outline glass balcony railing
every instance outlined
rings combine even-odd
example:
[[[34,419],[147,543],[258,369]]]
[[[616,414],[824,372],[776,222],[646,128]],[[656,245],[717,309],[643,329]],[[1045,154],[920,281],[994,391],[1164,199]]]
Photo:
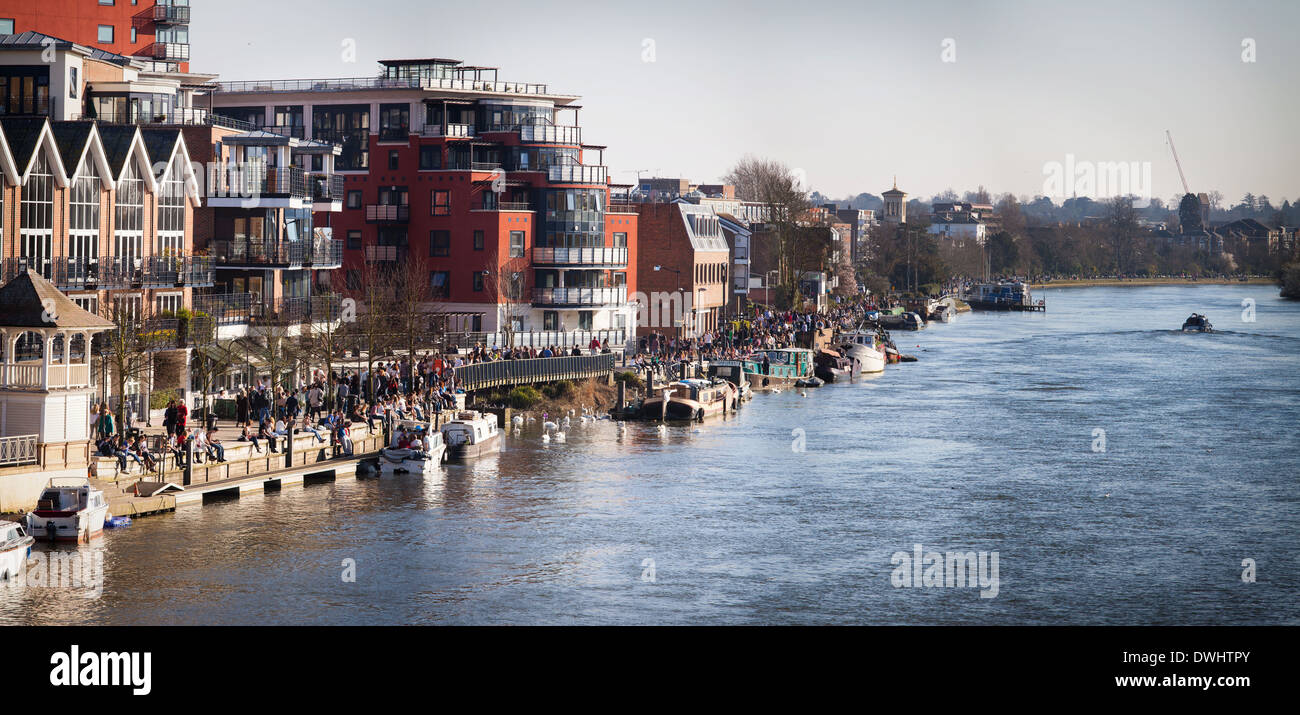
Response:
[[[313,198],[308,189],[306,174],[300,167],[266,167],[260,163],[244,164],[210,165],[208,172],[208,196],[212,198],[244,198],[269,197]]]
[[[153,18],[156,23],[173,24],[190,24],[190,6],[167,5],[159,4],[154,7]]]
[[[307,253],[307,241],[278,240],[240,237],[234,238],[214,239],[211,243],[213,258],[217,266],[228,267],[280,267],[297,268],[303,266]]]
[[[532,303],[537,306],[594,306],[617,305],[626,303],[626,286],[616,286],[614,287],[537,287],[533,289]]]
[[[409,222],[409,205],[404,204],[398,205],[370,204],[365,206],[365,219],[367,223],[402,223]]]
[[[576,126],[534,125],[523,125],[519,127],[520,139],[522,143],[547,143],[581,145],[581,128]]]
[[[628,259],[627,247],[547,247],[533,247],[532,252],[532,261],[534,265],[571,265],[626,266]]]
[[[552,183],[605,184],[607,179],[607,167],[600,165],[587,165],[572,164],[568,165],[553,165],[548,168],[548,181]]]
[[[155,42],[152,47],[152,57],[159,60],[186,61],[190,60],[190,45],[176,42]]]
[[[336,174],[323,174],[315,173],[308,176],[308,180],[313,200],[318,202],[337,201],[342,201],[345,195],[344,184],[344,176]]]

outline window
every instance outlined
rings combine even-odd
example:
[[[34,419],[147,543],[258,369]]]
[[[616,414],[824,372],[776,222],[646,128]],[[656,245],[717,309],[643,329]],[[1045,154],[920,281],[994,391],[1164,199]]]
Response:
[[[390,150],[388,154],[388,170],[398,170],[400,166],[400,153],[396,150]]]
[[[484,230],[475,230],[473,233],[473,250],[478,251],[484,250]]]
[[[137,41],[137,29],[134,27],[130,27],[130,42],[134,45]]]
[[[623,232],[615,232],[613,235],[613,243],[614,247],[627,248],[627,233]]]
[[[114,43],[114,27],[111,25],[98,25],[98,35],[97,40],[101,43]]]
[[[14,33],[14,19],[10,18],[0,18],[0,34],[10,35]]]
[[[71,295],[70,298],[74,303],[83,309],[93,314],[98,314],[98,298],[94,295]]]
[[[552,331],[559,330],[559,320],[557,311],[543,311],[543,330]]]
[[[380,122],[379,141],[407,141],[409,133],[409,122],[410,106],[408,102],[399,104],[381,104],[379,116]]]
[[[579,322],[578,329],[588,331],[592,330],[593,322],[593,311],[579,311],[578,314]]]
[[[166,256],[178,256],[184,251],[184,235],[186,210],[185,177],[182,162],[174,161],[167,171],[164,179],[160,184],[157,199],[157,237],[158,245],[155,254]]]
[[[362,205],[362,192],[359,190],[351,190],[347,192],[347,198],[346,207],[350,209],[359,209]]]
[[[360,272],[356,269],[348,269],[346,273],[345,282],[347,290],[355,291],[360,289],[361,285]]]
[[[420,170],[436,170],[441,168],[441,149],[437,146],[421,146],[419,156]]]
[[[482,292],[484,287],[484,276],[482,271],[473,271],[472,276],[473,292]]]
[[[525,254],[525,231],[510,231],[510,242],[509,257],[523,257]]]
[[[69,98],[76,99],[78,90],[78,72],[76,67],[69,67]]]
[[[114,232],[115,238],[114,256],[126,259],[139,258],[142,254],[145,182],[139,171],[135,157],[129,157],[126,175],[118,182],[116,195]]]
[[[450,255],[450,232],[446,230],[434,230],[430,232],[430,256],[446,257]]]
[[[178,293],[156,295],[156,313],[162,313],[169,312],[173,314],[182,307],[182,294]]]
[[[432,215],[450,215],[450,200],[449,196],[450,192],[446,190],[432,190]]]
[[[362,235],[360,230],[348,230],[346,237],[346,248],[349,250],[361,250],[362,246]]]
[[[436,299],[445,299],[450,297],[450,274],[446,271],[430,271],[430,285],[432,297]]]
[[[98,0],[98,4],[104,6],[111,6],[115,5],[115,0]]]
[[[21,191],[20,257],[25,265],[37,271],[46,279],[51,279],[52,238],[53,234],[54,183],[45,147],[39,145],[36,149],[37,156],[28,178]]]

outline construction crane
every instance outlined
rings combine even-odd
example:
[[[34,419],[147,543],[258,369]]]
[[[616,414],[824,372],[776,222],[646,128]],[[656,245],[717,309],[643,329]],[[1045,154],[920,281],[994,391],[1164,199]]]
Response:
[[[1185,178],[1172,138],[1170,131],[1168,129],[1166,133],[1175,162],[1185,191],[1185,195],[1191,193]]]

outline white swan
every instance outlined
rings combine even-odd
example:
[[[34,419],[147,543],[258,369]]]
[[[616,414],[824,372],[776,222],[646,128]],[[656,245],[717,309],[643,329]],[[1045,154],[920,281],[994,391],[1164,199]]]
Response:
[[[549,421],[543,422],[543,429],[547,431],[553,431],[557,430],[559,426],[555,422]]]
[[[566,436],[564,432],[557,432],[555,436],[555,441],[561,443],[566,442]]]
[[[549,434],[545,432],[542,436],[541,441],[545,444],[550,442],[551,438]]]

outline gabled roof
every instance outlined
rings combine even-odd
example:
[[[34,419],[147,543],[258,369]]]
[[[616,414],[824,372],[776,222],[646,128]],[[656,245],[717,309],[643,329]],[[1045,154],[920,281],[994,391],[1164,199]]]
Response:
[[[89,144],[93,129],[93,122],[85,121],[70,121],[68,122],[54,122],[51,126],[51,132],[65,168],[73,177]]]
[[[6,35],[0,35],[0,50],[7,49],[19,50],[28,49],[35,49],[44,50],[50,47],[60,51],[75,51],[90,58],[122,65],[132,64],[138,61],[127,57],[98,48],[83,45],[35,31],[26,31],[21,33]]]
[[[24,328],[57,328],[106,329],[115,327],[114,323],[83,309],[34,271],[28,268],[0,288],[0,325]]]
[[[10,184],[16,184],[19,180],[19,174],[2,125],[0,125],[0,171]]]
[[[161,181],[174,162],[179,161],[183,167],[187,192],[196,205],[201,204],[198,181],[193,168],[183,134],[179,129],[147,128],[140,131],[149,154],[155,164],[155,181]]]
[[[157,184],[154,174],[151,160],[140,129],[134,125],[125,125],[98,123],[97,130],[102,140],[114,181],[120,181],[124,176],[128,161],[136,160],[139,173],[148,182],[150,192],[156,192]]]
[[[0,120],[19,175],[18,179],[19,183],[26,181],[34,164],[37,151],[45,151],[56,183],[61,186],[68,185],[68,177],[63,161],[47,120],[43,118],[5,118]]]

